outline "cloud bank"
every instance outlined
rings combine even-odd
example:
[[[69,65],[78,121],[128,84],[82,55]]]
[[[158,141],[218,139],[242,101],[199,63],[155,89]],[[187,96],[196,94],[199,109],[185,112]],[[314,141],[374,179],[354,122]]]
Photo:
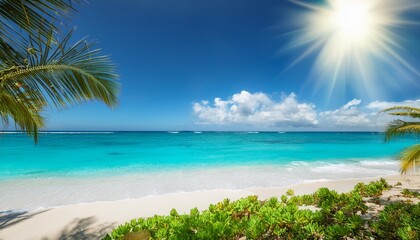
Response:
[[[362,106],[362,99],[354,99],[337,109],[325,111],[318,110],[313,103],[299,102],[297,95],[293,93],[285,95],[278,99],[273,99],[270,95],[261,92],[253,93],[245,91],[241,91],[224,100],[216,97],[212,103],[206,100],[193,103],[193,112],[197,120],[196,124],[203,125],[216,125],[220,126],[239,125],[244,125],[264,128],[298,129],[300,128],[317,130],[381,130],[393,117],[378,113],[383,109],[394,106],[411,106],[420,107],[420,99],[416,100],[409,100],[401,102],[397,102],[375,101]]]

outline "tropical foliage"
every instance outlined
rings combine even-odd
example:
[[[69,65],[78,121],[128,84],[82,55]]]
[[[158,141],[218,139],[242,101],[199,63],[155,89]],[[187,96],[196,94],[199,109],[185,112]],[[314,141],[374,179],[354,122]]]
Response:
[[[390,188],[385,179],[367,184],[359,183],[352,192],[340,194],[323,187],[311,195],[295,196],[285,196],[261,201],[255,196],[251,196],[235,201],[225,200],[211,206],[202,212],[195,208],[191,210],[189,214],[179,214],[174,208],[168,216],[158,216],[136,219],[124,224],[113,230],[111,234],[104,237],[105,240],[120,239],[171,239],[319,239],[372,239],[419,239],[420,215],[420,205],[411,205],[407,203],[391,204],[379,215],[379,219],[366,219],[361,216],[369,209],[364,200],[369,197],[374,198],[381,195],[383,191]],[[317,207],[313,211],[303,207],[307,204]]]
[[[420,192],[415,191],[411,191],[408,189],[403,189],[403,191],[401,193],[404,195],[402,196],[408,197],[412,197],[420,199]]]
[[[50,0],[2,0],[0,4],[0,118],[4,126],[12,119],[17,128],[33,135],[37,142],[39,129],[46,123],[42,113],[46,106],[61,109],[82,102],[90,100],[99,100],[110,106],[115,106],[117,102],[118,85],[116,81],[118,77],[115,73],[115,68],[107,56],[101,55],[100,50],[94,48],[94,43],[83,39],[73,44],[70,44],[72,29],[66,34],[60,33],[60,28],[75,10],[73,5],[80,1]]]
[[[391,139],[399,137],[403,135],[409,134],[413,134],[417,135],[420,134],[420,121],[406,121],[399,119],[395,120],[389,124],[385,132],[385,140],[390,141]],[[401,173],[405,174],[406,173],[411,170],[418,170],[420,163],[420,144],[416,144],[410,147],[409,147],[402,151],[400,158],[401,162]],[[383,112],[386,112],[391,115],[408,118],[416,119],[420,119],[420,110],[419,108],[404,106],[397,106],[383,110]]]
[[[413,205],[400,202],[396,202],[386,206],[384,210],[378,216],[379,220],[373,223],[372,227],[379,239],[420,239],[420,204]]]

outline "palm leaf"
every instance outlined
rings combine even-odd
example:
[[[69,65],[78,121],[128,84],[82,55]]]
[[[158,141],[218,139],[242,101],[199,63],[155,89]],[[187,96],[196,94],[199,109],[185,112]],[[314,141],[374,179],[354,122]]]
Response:
[[[36,142],[38,130],[44,125],[44,121],[39,113],[48,105],[61,109],[74,104],[91,100],[101,101],[111,107],[116,106],[119,87],[117,81],[118,77],[115,72],[115,67],[107,56],[102,56],[100,49],[95,49],[94,44],[83,39],[72,45],[68,43],[72,33],[67,34],[60,43],[53,38],[54,31],[50,28],[49,37],[45,38],[41,36],[29,38],[29,41],[22,40],[21,44],[17,45],[13,48],[7,48],[0,60],[0,93],[4,95],[0,102],[4,106],[0,109],[0,113],[3,123],[7,125],[8,117],[14,119],[19,128],[33,135]],[[21,109],[13,111],[14,108]]]
[[[72,32],[63,37],[61,41],[56,40],[60,31],[59,26],[74,12],[73,3],[78,3],[85,0],[0,0],[0,120],[6,126],[12,118],[16,127],[34,136],[35,141],[37,141],[39,129],[44,126],[44,119],[40,114],[46,106],[53,106],[60,108],[86,101],[93,100],[101,101],[111,107],[116,105],[119,86],[116,81],[118,77],[115,73],[115,68],[107,56],[101,55],[100,49],[94,49],[94,42],[88,42],[84,39],[72,45],[69,42]]]
[[[35,143],[38,141],[38,133],[39,129],[43,127],[45,122],[43,117],[40,115],[38,110],[44,106],[40,105],[35,105],[38,103],[35,101],[31,101],[23,95],[19,96],[19,95],[12,96],[7,94],[3,91],[0,91],[0,118],[3,124],[4,125],[8,125],[10,116],[12,118],[17,128],[28,133],[29,135],[33,135]]]
[[[407,134],[420,134],[420,122],[409,122],[398,119],[391,122],[387,127],[385,134],[385,141],[388,141],[394,138]],[[402,152],[400,157],[401,165],[401,174],[405,174],[412,169],[414,171],[419,169],[420,163],[420,143],[415,145],[407,148]],[[418,108],[406,106],[395,106],[397,107],[387,108],[381,112],[386,112],[391,115],[415,118],[420,118],[420,109]]]
[[[391,115],[409,117],[416,118],[420,118],[420,108],[411,107],[407,106],[395,106],[397,107],[393,107],[385,109],[381,112],[385,112]]]
[[[15,34],[17,31],[14,26],[24,30],[28,33],[38,33],[44,36],[48,35],[50,28],[51,22],[57,22],[61,23],[69,17],[72,12],[76,11],[73,5],[74,1],[78,4],[79,0],[2,0],[0,3],[0,30],[7,31],[9,36]],[[54,25],[53,29],[58,32],[59,28]]]
[[[400,120],[395,120],[388,124],[388,125],[385,131],[385,141],[389,141],[394,138],[397,138],[404,135],[412,133],[413,134],[420,134],[420,122],[408,122]]]
[[[115,73],[115,68],[107,56],[102,56],[99,49],[94,49],[94,43],[82,40],[69,47],[67,47],[71,35],[71,31],[60,43],[56,44],[51,36],[46,44],[41,38],[31,38],[29,49],[33,51],[28,51],[25,49],[19,49],[19,53],[26,56],[26,61],[14,66],[3,64],[3,70],[0,68],[0,83],[5,86],[4,90],[13,95],[12,88],[6,86],[12,86],[18,84],[24,88],[31,89],[30,93],[32,99],[36,99],[42,102],[50,102],[56,107],[61,108],[73,104],[89,100],[97,100],[102,101],[111,107],[117,105],[117,97],[119,85],[116,81],[118,77]]]
[[[400,169],[402,174],[406,174],[409,171],[413,171],[417,170],[420,166],[420,144],[416,144],[405,149],[401,154],[400,161],[401,159],[401,169]]]
[[[416,134],[420,134],[420,122],[409,122],[405,121],[398,119],[400,120],[395,120],[390,123],[385,131],[385,141],[389,141],[393,138],[397,138],[403,135],[412,133]],[[406,106],[397,106],[393,107],[383,110],[382,112],[386,112],[391,115],[398,116],[416,118],[420,118],[420,109],[418,108]]]

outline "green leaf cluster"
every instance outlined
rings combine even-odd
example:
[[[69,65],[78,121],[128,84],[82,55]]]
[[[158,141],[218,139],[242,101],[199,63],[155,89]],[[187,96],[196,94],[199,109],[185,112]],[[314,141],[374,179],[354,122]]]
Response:
[[[379,239],[395,239],[412,240],[416,240],[420,239],[420,204],[413,205],[400,202],[396,202],[386,206],[384,210],[379,214],[379,220],[372,224],[372,228],[375,236]]]
[[[410,118],[417,121],[408,121],[400,119],[395,120],[389,123],[385,131],[385,141],[389,141],[392,139],[397,138],[404,135],[411,134],[418,136],[420,133],[420,122],[417,120],[420,119],[420,108],[405,106],[395,106],[397,107],[387,108],[381,112],[386,112],[390,115],[397,116],[404,118]],[[409,171],[417,171],[420,167],[420,144],[415,144],[415,145],[408,147],[402,151],[399,158],[401,162],[400,167],[401,174],[405,174]]]
[[[353,193],[357,193],[364,197],[377,197],[381,195],[384,190],[389,190],[392,186],[389,184],[387,182],[384,178],[382,178],[378,181],[372,182],[369,184],[358,183],[354,188]]]
[[[130,233],[134,232],[147,231],[153,239],[283,239],[343,239],[347,238],[366,239],[370,237],[381,236],[379,230],[387,232],[386,228],[381,228],[386,222],[381,222],[376,225],[378,230],[373,231],[368,227],[370,223],[363,219],[361,215],[366,212],[368,208],[362,198],[379,196],[382,192],[390,187],[386,181],[382,179],[368,184],[359,183],[352,192],[340,194],[326,188],[319,188],[314,194],[288,197],[284,195],[279,198],[273,198],[263,201],[259,200],[256,196],[250,196],[234,201],[226,199],[219,203],[210,205],[208,209],[201,212],[195,208],[191,210],[189,214],[180,214],[174,209],[166,216],[155,216],[148,218],[142,218],[128,222],[114,229],[111,234],[107,235],[104,239],[124,239]],[[418,224],[411,219],[403,226],[398,225],[398,229],[404,229],[413,224]],[[303,208],[304,204],[315,207],[314,211]]]
[[[408,189],[403,189],[403,191],[401,193],[405,196],[403,197],[416,198],[420,199],[420,193],[415,191],[411,191]]]
[[[93,42],[82,39],[72,44],[70,41],[73,30],[64,35],[60,30],[64,20],[69,19],[74,9],[73,4],[80,1],[76,0],[1,0],[0,5],[0,124],[7,126],[12,119],[18,129],[33,135],[35,142],[38,138],[38,131],[45,126],[45,118],[42,113],[48,107],[62,109],[82,102],[94,100],[101,101],[111,107],[116,105],[119,86],[117,82],[118,77],[115,72],[115,67],[107,56],[102,55],[100,49],[95,49]]]

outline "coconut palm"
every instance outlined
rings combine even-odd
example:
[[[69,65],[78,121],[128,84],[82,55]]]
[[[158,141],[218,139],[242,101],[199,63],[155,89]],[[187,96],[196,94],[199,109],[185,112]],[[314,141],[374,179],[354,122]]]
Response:
[[[412,121],[404,121],[399,119],[395,120],[389,124],[385,132],[385,140],[389,141],[394,138],[397,138],[403,135],[409,134],[413,134],[417,135],[420,134],[420,122]],[[416,144],[403,150],[400,157],[401,163],[401,173],[406,175],[407,171],[416,170],[420,167],[420,144]],[[411,118],[416,119],[420,119],[420,108],[411,107],[405,106],[397,106],[383,110],[383,112],[386,112],[391,115]]]
[[[15,123],[16,127],[33,135],[36,143],[38,136],[38,130],[44,126],[45,120],[41,112],[49,106],[61,109],[71,105],[90,100],[99,100],[111,107],[116,105],[118,88],[117,77],[114,66],[107,56],[102,56],[99,49],[94,49],[94,43],[83,39],[73,44],[69,43],[73,31],[61,37],[58,27],[53,23],[60,22],[69,17],[73,10],[74,1],[54,0],[1,0],[0,5],[0,117],[3,124],[7,126],[10,118]]]

